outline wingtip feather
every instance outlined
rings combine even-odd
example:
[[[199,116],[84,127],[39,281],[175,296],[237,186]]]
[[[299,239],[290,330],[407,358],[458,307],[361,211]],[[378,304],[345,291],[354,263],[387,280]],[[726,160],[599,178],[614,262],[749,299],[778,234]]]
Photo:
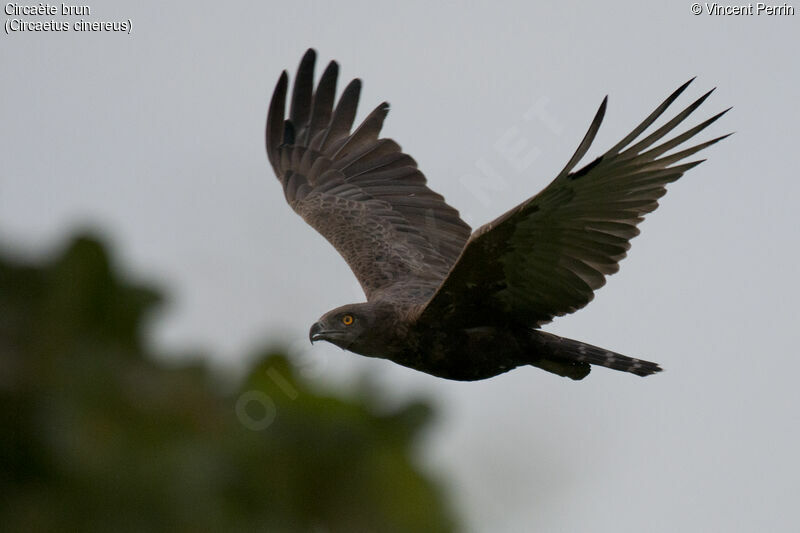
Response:
[[[295,78],[290,107],[289,119],[294,123],[296,130],[304,128],[308,120],[311,106],[313,90],[313,82],[316,59],[316,53],[314,49],[309,48],[304,55],[298,65]]]
[[[569,174],[586,153],[590,147],[602,123],[607,107],[608,95],[606,95],[600,105],[593,119],[587,132],[572,157],[559,174],[556,180]]]
[[[277,173],[278,158],[277,155],[277,148],[281,143],[284,125],[285,100],[288,84],[288,74],[285,69],[279,77],[272,95],[269,106],[265,131],[265,143],[269,161]]]

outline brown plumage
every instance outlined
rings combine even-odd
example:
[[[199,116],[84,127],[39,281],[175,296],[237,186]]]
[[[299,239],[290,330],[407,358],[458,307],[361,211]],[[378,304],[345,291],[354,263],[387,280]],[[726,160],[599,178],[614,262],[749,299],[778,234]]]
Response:
[[[415,162],[394,140],[378,137],[389,106],[382,102],[352,131],[361,85],[357,78],[346,87],[334,107],[338,65],[331,61],[313,90],[315,51],[308,50],[299,64],[287,119],[285,113],[288,77],[284,70],[274,91],[267,118],[266,143],[268,157],[291,207],[340,251],[367,295],[367,302],[342,306],[325,314],[310,330],[310,340],[325,340],[362,355],[384,358],[441,377],[460,380],[485,379],[527,363],[576,380],[588,375],[591,363],[644,376],[660,371],[658,364],[633,358],[538,330],[541,325],[585,306],[625,256],[645,214],[654,210],[667,185],[702,161],[680,162],[726,136],[664,155],[689,140],[724,114],[725,110],[681,134],[657,144],[708,98],[709,91],[661,127],[637,140],[691,83],[684,83],[622,141],[579,171],[572,170],[588,151],[605,113],[607,97],[602,103],[588,131],[571,160],[546,189],[475,232],[430,188]]]

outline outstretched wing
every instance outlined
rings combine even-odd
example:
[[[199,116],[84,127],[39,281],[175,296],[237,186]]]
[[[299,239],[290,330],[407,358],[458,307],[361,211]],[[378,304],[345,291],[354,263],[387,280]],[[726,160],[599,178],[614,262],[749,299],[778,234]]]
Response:
[[[641,140],[635,141],[689,85],[692,79],[678,89],[625,138],[603,155],[576,172],[571,171],[589,149],[604,116],[607,98],[602,103],[586,135],[572,158],[554,181],[538,194],[475,232],[446,279],[421,313],[419,321],[453,318],[467,322],[478,315],[483,323],[494,315],[499,320],[513,320],[522,325],[537,326],[581,308],[592,300],[594,291],[605,284],[607,276],[616,272],[630,245],[629,241],[639,233],[637,226],[646,214],[658,208],[657,200],[666,193],[665,186],[702,161],[679,162],[725,137],[720,137],[668,155],[663,155],[692,138],[723,115],[727,110],[664,142],[656,144],[699,107],[712,91],[704,95],[668,122]]]
[[[333,245],[345,259],[358,279],[369,299],[380,289],[403,279],[420,278],[438,284],[455,262],[470,234],[470,227],[461,220],[457,211],[445,203],[443,197],[427,188],[425,176],[416,168],[416,162],[391,139],[379,139],[379,133],[389,108],[385,102],[373,110],[356,130],[351,133],[362,83],[357,78],[348,84],[334,108],[338,66],[335,61],[328,64],[314,92],[313,82],[316,53],[310,48],[300,62],[293,90],[289,118],[284,120],[288,77],[284,70],[275,88],[269,109],[266,128],[266,147],[269,160],[284,189],[289,205]]]

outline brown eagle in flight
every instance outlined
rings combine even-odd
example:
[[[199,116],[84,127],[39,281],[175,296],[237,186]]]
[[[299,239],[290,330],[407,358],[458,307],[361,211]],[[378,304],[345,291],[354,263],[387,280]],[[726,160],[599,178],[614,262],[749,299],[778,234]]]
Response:
[[[655,210],[666,186],[703,161],[681,161],[721,140],[722,136],[667,155],[718,119],[726,110],[663,142],[709,95],[711,90],[656,130],[639,139],[691,82],[678,88],[624,139],[582,169],[572,171],[591,146],[606,111],[606,96],[574,155],[546,189],[474,232],[439,195],[426,186],[426,178],[409,155],[392,139],[378,137],[390,105],[384,101],[352,131],[361,85],[359,78],[348,83],[335,106],[338,63],[330,61],[314,89],[315,50],[308,50],[300,62],[294,84],[288,118],[284,117],[289,78],[284,70],[271,98],[266,127],[266,151],[290,206],[334,246],[350,266],[366,294],[367,302],[344,305],[325,314],[310,328],[310,341],[323,340],[365,356],[383,358],[436,376],[457,380],[483,380],[522,365],[532,365],[562,376],[582,380],[594,364],[643,376],[661,371],[660,365],[541,331],[540,326],[585,306],[623,260],[645,214]]]

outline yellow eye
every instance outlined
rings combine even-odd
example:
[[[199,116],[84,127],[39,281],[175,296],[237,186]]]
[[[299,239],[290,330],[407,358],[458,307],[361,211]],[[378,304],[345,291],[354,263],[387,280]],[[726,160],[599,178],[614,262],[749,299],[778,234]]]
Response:
[[[347,314],[342,317],[342,323],[347,326],[352,325],[354,321],[354,319],[352,315]]]

